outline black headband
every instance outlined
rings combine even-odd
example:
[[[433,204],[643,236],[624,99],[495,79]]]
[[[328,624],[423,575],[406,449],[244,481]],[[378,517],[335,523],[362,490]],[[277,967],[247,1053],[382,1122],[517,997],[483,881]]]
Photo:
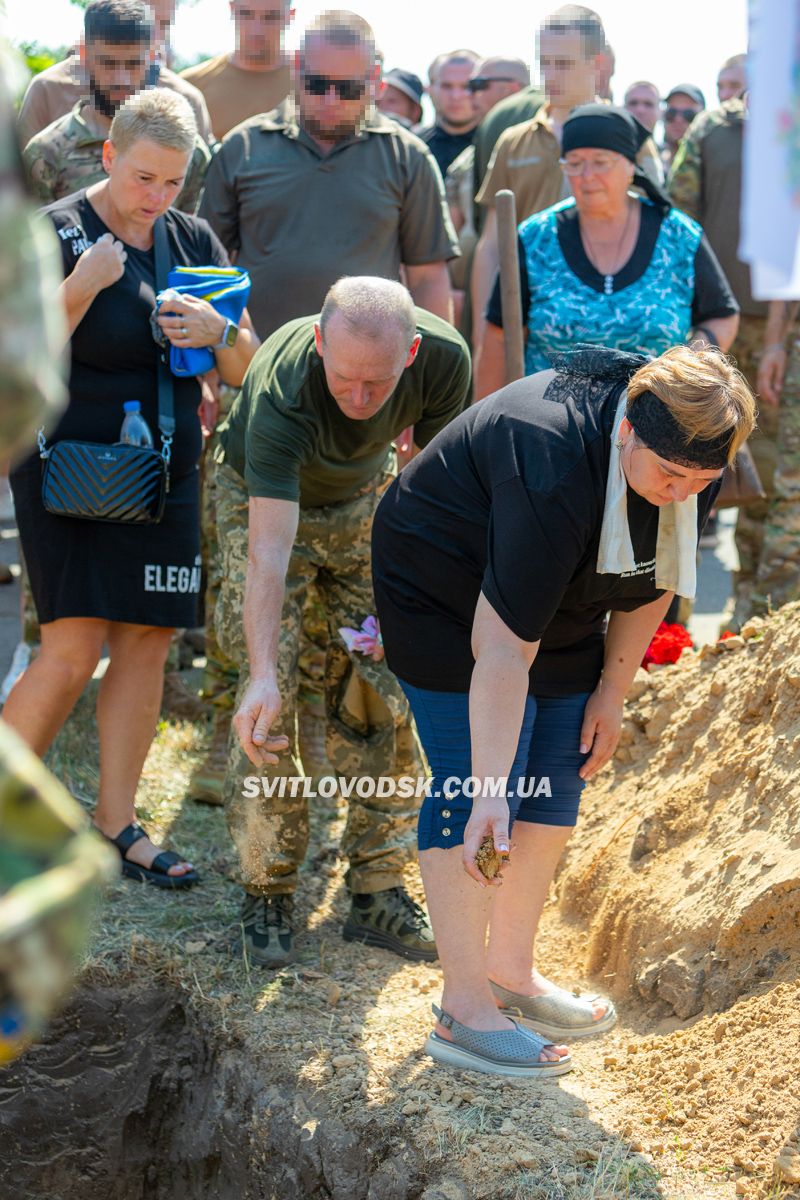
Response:
[[[696,438],[690,440],[664,403],[652,392],[644,391],[632,400],[628,400],[626,416],[636,434],[649,449],[661,457],[678,465],[695,469],[717,470],[726,466],[733,430],[727,430],[713,439],[703,440]]]

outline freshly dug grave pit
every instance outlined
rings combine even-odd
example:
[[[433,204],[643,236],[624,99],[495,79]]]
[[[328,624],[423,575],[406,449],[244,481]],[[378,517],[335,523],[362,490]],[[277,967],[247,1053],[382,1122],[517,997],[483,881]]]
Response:
[[[369,1196],[379,1200],[404,1200],[418,1173],[408,1152],[395,1157],[382,1131],[369,1130],[360,1138],[329,1113],[322,1096],[306,1096],[286,1083],[270,1084],[270,1072],[241,1047],[207,1028],[175,982],[165,978],[144,988],[139,978],[83,985],[66,1012],[52,1024],[45,1040],[0,1076],[0,1161],[4,1162],[2,1200],[79,1200],[167,1200],[179,1194],[185,1200],[262,1200]]]
[[[184,801],[188,779],[208,736],[199,724],[164,722],[151,752],[139,800],[144,822],[199,864],[203,886],[176,897],[122,881],[110,890],[81,990],[42,1044],[0,1076],[0,1159],[13,1168],[0,1187],[1,1200],[165,1200],[176,1193],[211,1200],[317,1200],[800,1200],[796,1064],[800,1047],[800,939],[797,926],[800,712],[800,607],[795,605],[732,645],[637,680],[616,761],[586,790],[583,815],[544,915],[536,950],[542,970],[561,983],[613,993],[621,1021],[607,1037],[573,1045],[574,1071],[556,1081],[533,1083],[447,1071],[422,1056],[441,987],[440,971],[340,940],[348,905],[338,848],[345,809],[319,800],[312,809],[312,844],[298,894],[298,963],[274,973],[251,971],[241,958],[232,857],[221,813]],[[53,766],[89,801],[95,789],[92,696],[88,696],[60,740]],[[409,868],[406,884],[419,897],[419,875]]]

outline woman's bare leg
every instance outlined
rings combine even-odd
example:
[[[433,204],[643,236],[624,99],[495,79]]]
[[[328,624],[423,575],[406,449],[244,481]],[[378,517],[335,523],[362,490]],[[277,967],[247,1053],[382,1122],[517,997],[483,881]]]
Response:
[[[502,889],[483,889],[466,875],[462,865],[462,850],[461,846],[446,850],[436,848],[420,852],[419,859],[426,897],[444,978],[442,1008],[465,1026],[485,1031],[511,1028],[511,1022],[500,1015],[488,983],[485,945],[487,925],[493,901]],[[567,1053],[565,1046],[543,1050],[540,1059],[553,1062]],[[450,1040],[451,1034],[437,1023],[436,1032],[440,1037]]]
[[[511,862],[504,872],[504,884],[497,892],[491,912],[489,941],[486,962],[489,978],[503,987],[522,995],[537,996],[554,990],[554,984],[541,975],[534,964],[536,934],[551,883],[573,827],[545,825],[519,821],[513,826]],[[593,1006],[594,1019],[600,1019],[607,1012],[607,1004],[601,1003]]]
[[[169,629],[112,622],[109,626],[108,640],[110,664],[100,686],[97,705],[97,718],[100,741],[100,786],[94,822],[108,836],[115,836],[135,819],[135,797],[144,762],[155,734],[163,690],[163,672],[173,632]],[[128,860],[147,867],[161,850],[148,839],[140,839],[126,852]],[[169,874],[182,875],[192,869],[189,863],[180,863],[169,869]]]
[[[3,710],[3,718],[40,757],[44,755],[71,712],[97,665],[109,627],[108,622],[91,618],[65,618],[41,625],[41,650],[12,688]]]

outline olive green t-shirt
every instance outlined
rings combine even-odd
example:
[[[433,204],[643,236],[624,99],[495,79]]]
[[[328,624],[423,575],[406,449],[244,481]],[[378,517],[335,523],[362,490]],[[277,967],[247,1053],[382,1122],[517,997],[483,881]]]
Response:
[[[241,390],[222,429],[216,457],[244,477],[250,496],[298,501],[302,507],[318,507],[347,500],[373,478],[388,460],[392,440],[413,424],[415,444],[422,447],[467,406],[471,374],[469,351],[457,331],[445,321],[418,307],[416,324],[422,339],[415,362],[404,371],[393,394],[372,418],[357,421],[344,416],[327,388],[322,359],[314,348],[314,328],[318,315],[296,319],[275,332],[255,353]]]

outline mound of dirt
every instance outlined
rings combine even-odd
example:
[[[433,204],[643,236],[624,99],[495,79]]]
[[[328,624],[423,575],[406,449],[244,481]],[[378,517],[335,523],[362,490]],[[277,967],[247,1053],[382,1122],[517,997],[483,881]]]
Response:
[[[793,1067],[800,1044],[800,772],[800,605],[793,605],[767,621],[752,620],[738,637],[682,655],[679,664],[637,674],[614,764],[587,790],[583,815],[558,882],[558,912],[575,942],[580,938],[586,973],[602,980],[627,1009],[628,1028],[647,1036],[618,1041],[604,1059],[604,1069],[616,1082],[613,1125],[635,1151],[677,1155],[686,1169],[724,1171],[742,1198],[791,1194],[770,1189],[800,1184],[800,1147]]]
[[[651,1015],[685,1018],[724,1010],[761,981],[796,978],[800,947],[800,605],[792,605],[767,622],[752,621],[738,637],[682,655],[679,663],[636,678],[614,764],[587,793],[583,815],[559,884],[561,914],[584,921],[588,937],[587,972],[613,980],[612,990],[621,997],[633,991],[652,1006]]]

